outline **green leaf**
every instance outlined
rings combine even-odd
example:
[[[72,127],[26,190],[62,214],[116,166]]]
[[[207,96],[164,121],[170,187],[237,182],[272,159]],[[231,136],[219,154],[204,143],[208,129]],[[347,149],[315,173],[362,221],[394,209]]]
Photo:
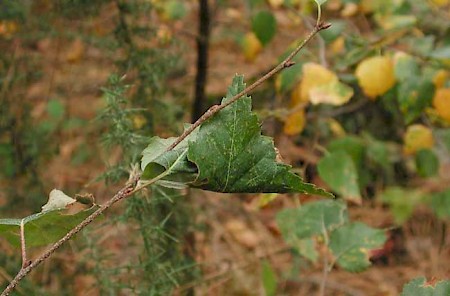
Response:
[[[276,161],[276,153],[272,139],[261,135],[260,124],[257,117],[251,110],[251,97],[245,96],[221,111],[200,126],[196,140],[189,142],[188,159],[197,165],[199,176],[193,185],[202,189],[219,192],[262,193],[276,192],[281,193],[296,192],[314,194],[331,197],[331,194],[310,184],[303,182],[300,176],[290,172],[290,166]],[[223,102],[227,101],[234,95],[245,89],[242,76],[236,76]]]
[[[49,100],[47,104],[47,112],[49,115],[51,117],[55,119],[61,119],[64,114],[65,110],[64,106],[60,101],[56,100],[52,99],[54,100]]]
[[[395,222],[399,225],[406,221],[412,214],[415,208],[424,198],[422,193],[416,190],[412,190],[404,189],[400,187],[388,187],[381,195],[381,200],[389,205],[393,215],[394,215]]]
[[[277,278],[275,273],[269,262],[263,260],[262,265],[262,274],[261,272],[262,281],[266,296],[271,296],[276,295],[277,283]]]
[[[20,219],[0,219],[0,235],[7,239],[13,246],[20,247],[20,228],[21,222],[23,219],[26,245],[28,247],[36,247],[51,244],[60,239],[68,232],[92,213],[99,207],[94,206],[86,210],[81,211],[75,214],[65,214],[65,210],[57,210],[42,212]]]
[[[450,295],[450,281],[446,280],[438,281],[433,281],[427,282],[424,277],[420,277],[413,280],[406,284],[403,289],[401,296],[446,296]]]
[[[284,93],[293,89],[294,85],[299,81],[302,73],[302,69],[303,63],[296,63],[296,64],[290,67],[278,74],[277,79],[277,88],[279,92]]]
[[[434,84],[432,82],[428,77],[410,77],[410,79],[404,81],[399,85],[397,98],[399,103],[400,109],[405,117],[405,121],[408,125],[410,123],[422,115],[425,108],[431,105],[435,90]]]
[[[438,173],[439,167],[439,161],[437,157],[433,151],[429,149],[421,149],[416,153],[415,157],[416,167],[417,171],[420,176],[425,178],[429,177],[434,176]]]
[[[386,235],[384,230],[374,229],[360,222],[355,222],[338,228],[331,233],[329,246],[336,259],[337,264],[347,271],[354,272],[359,272],[364,270],[371,265],[369,260],[372,250],[381,248],[384,244],[386,239]]]
[[[442,47],[435,50],[430,53],[429,56],[436,59],[441,59],[446,60],[450,59],[450,46],[445,46],[447,47]]]
[[[330,142],[327,146],[327,150],[332,153],[335,153],[340,151],[345,152],[351,157],[354,163],[358,168],[362,166],[364,162],[365,152],[365,147],[364,143],[361,138],[354,136],[345,136],[336,139]]]
[[[183,18],[186,14],[187,13],[185,5],[182,1],[175,0],[171,0],[164,3],[163,10],[164,15],[167,19],[172,20],[177,20]]]
[[[337,39],[338,37],[342,35],[342,34],[346,28],[347,24],[345,21],[339,20],[335,19],[337,20],[329,20],[330,23],[332,23],[332,26],[326,30],[324,30],[319,33],[321,37],[326,41],[324,42],[330,43]]]
[[[406,54],[404,55],[399,57],[396,62],[395,65],[395,74],[396,78],[400,81],[406,81],[410,79],[420,77],[421,73],[420,72],[420,66],[417,60],[411,56]]]
[[[443,219],[449,219],[450,217],[450,190],[446,190],[446,191],[434,194],[431,201],[431,206],[438,218]]]
[[[320,160],[318,164],[318,171],[320,176],[331,188],[333,190],[340,194],[346,199],[357,203],[361,203],[361,197],[358,182],[358,175],[356,167],[351,157],[346,152],[338,151],[327,155]]]
[[[276,220],[285,241],[290,245],[295,247],[295,245],[298,241],[298,239],[304,239],[323,235],[323,234],[341,226],[348,222],[347,208],[344,202],[340,201],[322,200],[323,201],[311,202],[297,209],[284,209],[277,213]]]
[[[276,32],[277,27],[276,20],[272,13],[267,11],[261,11],[256,14],[252,20],[252,30],[261,42],[263,46],[267,45],[271,41],[274,36]]]
[[[167,139],[163,139],[156,136],[151,138],[149,144],[142,153],[141,168],[143,172],[143,179],[151,179],[170,168],[171,170],[170,174],[175,174],[189,176],[188,180],[193,181],[197,174],[197,170],[194,164],[188,161],[187,154],[189,140],[194,140],[199,130],[195,130],[185,139],[172,150],[166,152],[166,149],[178,138],[172,137]],[[185,129],[189,128],[189,125],[185,125]],[[176,166],[172,165],[176,162]]]

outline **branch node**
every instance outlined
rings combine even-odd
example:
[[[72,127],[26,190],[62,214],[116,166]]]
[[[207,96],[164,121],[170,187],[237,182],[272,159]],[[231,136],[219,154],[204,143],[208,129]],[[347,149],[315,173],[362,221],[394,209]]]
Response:
[[[318,29],[319,31],[327,29],[331,27],[333,25],[330,23],[320,22],[318,25]]]
[[[287,61],[284,65],[285,68],[288,68],[296,64],[296,62],[292,61]]]

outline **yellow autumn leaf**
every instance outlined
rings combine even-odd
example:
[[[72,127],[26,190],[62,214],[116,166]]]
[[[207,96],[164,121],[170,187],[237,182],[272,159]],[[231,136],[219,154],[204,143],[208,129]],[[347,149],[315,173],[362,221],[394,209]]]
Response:
[[[284,128],[283,130],[286,135],[295,135],[300,134],[303,130],[305,126],[306,123],[305,112],[304,108],[302,108],[297,111],[297,110],[289,115],[286,119],[284,124]]]
[[[284,1],[285,0],[267,0],[267,1],[271,7],[276,9],[277,8],[281,7],[283,5]]]
[[[301,101],[306,101],[310,100],[310,91],[315,88],[338,81],[338,78],[336,74],[324,67],[318,64],[314,63],[305,63],[302,70],[303,76],[300,85],[300,93]]]
[[[436,90],[435,94],[433,98],[433,106],[435,109],[437,114],[443,119],[447,122],[450,123],[450,88],[441,88],[437,90]]]
[[[345,48],[345,41],[344,37],[340,36],[330,44],[330,48],[332,53],[335,54],[339,54],[343,52],[344,52]]]
[[[18,24],[16,21],[6,20],[0,20],[0,36],[2,36],[6,38],[9,38],[13,36],[18,30]]]
[[[445,6],[449,4],[450,2],[449,0],[431,0],[433,3],[434,4],[439,7]]]
[[[446,81],[449,77],[449,72],[445,70],[438,70],[433,78],[433,84],[435,85],[436,89],[442,88],[445,84]]]
[[[434,144],[434,140],[432,132],[429,128],[423,125],[419,124],[415,124],[408,127],[406,132],[404,136],[404,152],[409,155],[414,154],[421,149],[432,148]]]
[[[134,116],[133,116],[132,120],[134,128],[139,129],[140,129],[146,125],[147,124],[147,120],[143,115],[139,114]]]
[[[350,100],[353,95],[353,89],[350,87],[338,81],[333,82],[316,87],[310,90],[309,94],[310,96],[310,102],[315,105],[318,104],[328,104],[336,106],[342,105],[346,103]]]
[[[355,3],[349,2],[348,4],[347,2],[341,12],[341,17],[350,17],[355,16],[358,12],[359,8],[357,4]]]
[[[393,62],[391,58],[386,56],[378,56],[365,59],[358,64],[355,74],[358,80],[358,82],[363,91],[369,98],[374,99],[378,96],[385,93],[395,85],[396,81],[394,70],[394,66]]]
[[[261,43],[257,37],[253,32],[248,32],[244,37],[242,43],[242,49],[244,54],[245,60],[249,62],[253,62],[257,57],[263,48],[262,44]]]

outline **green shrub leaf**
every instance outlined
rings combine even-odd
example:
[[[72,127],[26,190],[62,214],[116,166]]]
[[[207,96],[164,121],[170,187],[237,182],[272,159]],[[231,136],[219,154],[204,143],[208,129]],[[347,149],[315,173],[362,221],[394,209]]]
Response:
[[[261,11],[256,14],[252,20],[252,30],[264,46],[268,44],[272,39],[275,35],[277,26],[275,18],[271,12],[265,11]]]
[[[311,184],[303,182],[300,176],[290,172],[290,166],[276,161],[276,153],[272,139],[261,135],[260,124],[257,117],[251,110],[251,98],[247,96],[241,99],[219,112],[213,117],[201,125],[195,140],[189,142],[188,159],[197,165],[199,175],[194,186],[207,190],[228,193],[234,192],[249,193],[266,193],[275,192],[282,193],[295,192],[315,194],[332,198],[331,194]],[[225,102],[245,88],[242,76],[236,76],[223,101]]]
[[[437,157],[433,151],[429,149],[422,149],[417,152],[415,157],[416,167],[418,173],[421,177],[425,177],[425,178],[433,176],[437,174],[439,169],[439,161]]]
[[[297,239],[304,239],[313,237],[323,235],[324,231],[328,232],[348,222],[347,208],[344,202],[340,201],[325,200],[308,203],[301,207],[296,209],[285,209],[279,212],[276,217],[277,223],[284,238],[287,243],[290,244],[297,241]]]
[[[81,211],[75,214],[66,214],[66,210],[55,210],[42,212],[20,219],[0,219],[0,236],[2,236],[15,247],[20,247],[20,227],[22,220],[24,224],[26,247],[36,247],[51,244],[62,238],[68,232],[92,213],[99,207],[94,206],[86,210]]]
[[[446,296],[450,295],[450,281],[446,280],[447,281],[441,281],[427,282],[424,277],[420,277],[413,280],[406,284],[403,289],[401,296]]]
[[[331,188],[333,190],[340,194],[346,199],[359,204],[361,201],[360,191],[358,183],[358,175],[356,167],[351,157],[346,152],[338,151],[339,152],[334,152],[327,155],[320,160],[318,164],[318,171],[320,176]]]
[[[338,228],[331,233],[330,240],[330,248],[336,259],[337,264],[348,271],[355,272],[360,272],[370,266],[370,262],[369,260],[372,250],[377,249],[382,247],[386,239],[386,235],[384,230],[374,229],[360,222],[355,222]]]

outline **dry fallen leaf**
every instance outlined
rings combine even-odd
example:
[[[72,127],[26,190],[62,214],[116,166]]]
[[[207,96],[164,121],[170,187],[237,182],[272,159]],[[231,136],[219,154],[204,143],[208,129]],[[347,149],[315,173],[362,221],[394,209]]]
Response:
[[[233,237],[237,242],[244,246],[248,248],[255,248],[259,243],[259,239],[255,232],[249,229],[246,224],[239,220],[235,219],[226,222],[225,227],[225,228]]]
[[[70,63],[75,63],[79,62],[82,58],[84,54],[85,50],[85,45],[81,39],[79,38],[78,38],[73,41],[68,50],[66,54],[66,61]]]

